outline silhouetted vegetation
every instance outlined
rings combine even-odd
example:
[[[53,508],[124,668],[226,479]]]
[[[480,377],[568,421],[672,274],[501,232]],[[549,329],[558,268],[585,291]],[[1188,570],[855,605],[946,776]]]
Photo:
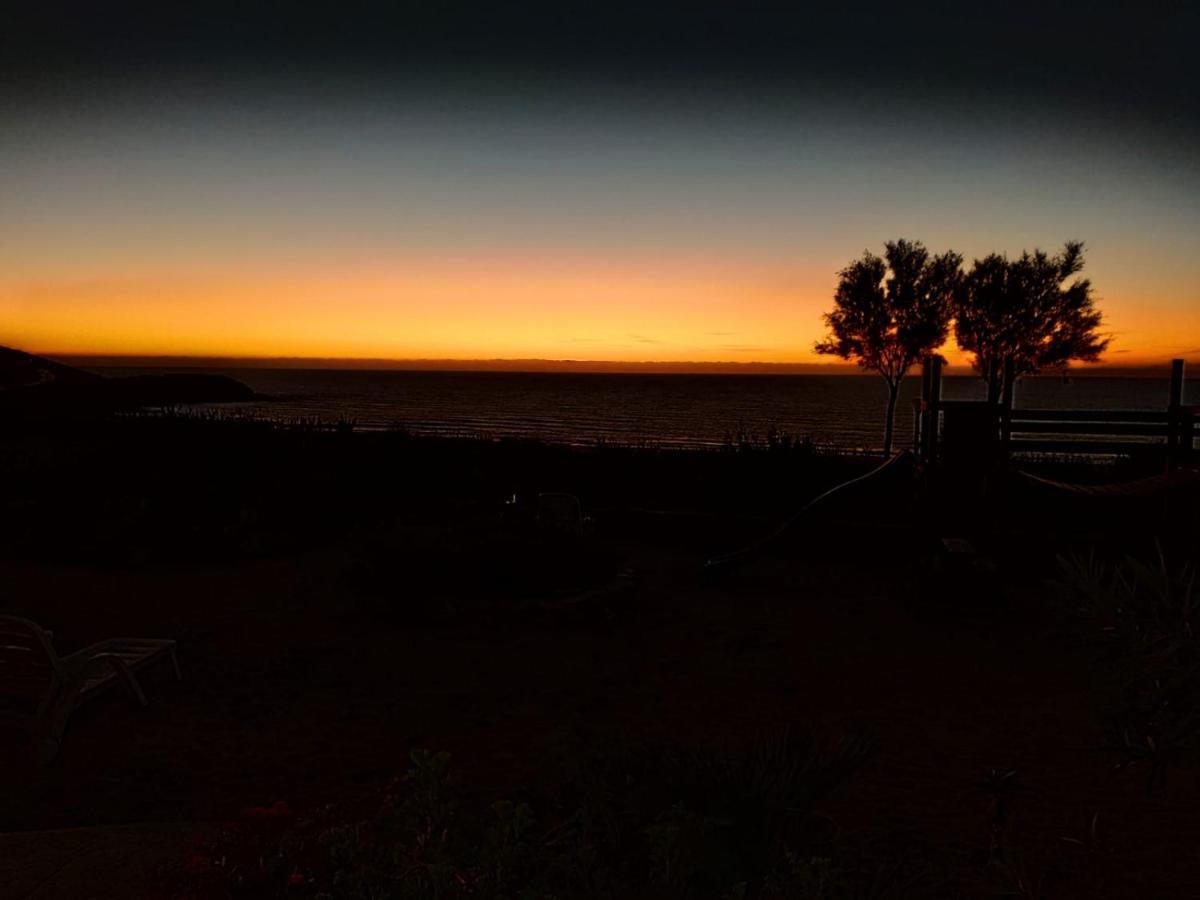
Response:
[[[955,334],[959,347],[973,354],[975,368],[988,384],[988,400],[998,401],[1017,378],[1053,366],[1065,367],[1072,360],[1095,362],[1110,342],[1098,333],[1102,318],[1096,307],[1090,280],[1081,277],[1065,285],[1065,281],[1081,272],[1085,261],[1082,242],[1067,242],[1060,253],[1052,256],[1037,248],[1013,260],[996,253],[976,260],[957,290],[954,304]]]
[[[537,565],[539,538],[530,533],[531,504],[540,490],[567,489],[579,496],[602,530],[646,529],[645,537],[668,541],[687,528],[706,529],[715,544],[727,532],[683,518],[668,532],[654,532],[647,511],[666,509],[706,516],[726,514],[752,522],[786,513],[795,504],[861,469],[863,460],[823,451],[778,431],[754,436],[743,429],[736,452],[698,452],[604,445],[596,448],[575,448],[512,440],[416,437],[403,431],[356,432],[351,422],[308,419],[263,421],[228,413],[182,409],[101,421],[26,423],[7,434],[0,457],[16,479],[4,500],[8,514],[0,522],[0,550],[72,564],[135,565],[259,558],[352,538],[369,571],[417,580],[437,577],[439,558],[444,585],[467,591],[470,580],[497,576],[487,595],[503,594],[502,583],[571,587],[568,571],[589,571],[594,563],[547,550],[548,563]],[[492,564],[478,572],[461,562],[475,553]],[[403,607],[402,586],[385,605]],[[386,586],[383,574],[365,580]],[[593,587],[597,576],[588,576],[581,586]]]
[[[910,368],[920,359],[936,351],[947,340],[952,312],[952,301],[960,276],[961,255],[951,252],[932,257],[922,243],[901,239],[887,243],[883,259],[865,250],[862,259],[852,262],[839,273],[839,282],[834,295],[834,309],[824,316],[830,335],[815,345],[816,352],[856,361],[862,368],[877,372],[884,377],[889,390],[885,423],[884,454],[892,453],[895,408],[901,382]]]
[[[879,873],[845,865],[830,821],[819,814],[820,806],[870,754],[871,742],[863,738],[831,740],[790,732],[731,751],[671,746],[603,748],[603,753],[582,749],[557,783],[547,784],[533,801],[499,800],[481,809],[452,775],[449,754],[413,750],[410,770],[388,790],[368,818],[345,821],[348,810],[335,808],[305,822],[293,824],[286,804],[247,811],[243,821],[197,847],[181,876],[183,895],[391,897],[604,898],[640,896],[718,898],[850,897]]]
[[[1108,750],[1117,756],[1120,766],[1142,769],[1148,787],[1164,787],[1169,769],[1200,762],[1200,645],[1197,634],[1200,600],[1194,564],[1170,565],[1161,550],[1150,563],[1129,555],[1110,565],[1092,553],[1061,558],[1059,579],[1090,622],[1105,651],[1101,716]]]
[[[116,705],[73,720],[60,773],[13,789],[3,827],[55,827],[89,817],[225,821],[250,802],[240,824],[202,837],[180,885],[195,896],[725,897],[1081,896],[1113,875],[1112,842],[1147,844],[1120,828],[1129,810],[1085,769],[1098,759],[1077,747],[1102,740],[1138,767],[1191,766],[1185,650],[1170,660],[1133,628],[1120,666],[1132,688],[1098,690],[1087,668],[1090,654],[1048,639],[1038,583],[1053,572],[1054,552],[1087,545],[1105,528],[1116,548],[1160,525],[1161,498],[1135,499],[1117,515],[1096,514],[1109,497],[1000,495],[979,520],[946,522],[938,494],[915,472],[883,491],[862,493],[770,544],[745,577],[716,584],[699,570],[704,558],[761,537],[816,495],[877,465],[778,431],[733,427],[725,448],[698,452],[415,437],[311,420],[267,423],[226,415],[172,411],[92,422],[41,423],[4,435],[0,461],[12,477],[0,539],[5,574],[27,572],[5,610],[39,618],[69,647],[88,642],[87,626],[179,636],[185,683],[158,685],[146,715]],[[535,512],[539,491],[568,491],[581,499],[589,530],[571,536],[541,530]],[[749,739],[789,721],[880,735],[876,757],[857,743]],[[411,746],[448,747],[469,777],[457,784],[442,756],[417,754],[410,779],[385,787]],[[947,562],[941,538],[950,526],[971,539],[973,555]],[[1055,464],[1054,476],[1095,481],[1082,462]],[[1096,727],[1087,700],[1107,710]],[[1172,708],[1147,719],[1164,694]]]

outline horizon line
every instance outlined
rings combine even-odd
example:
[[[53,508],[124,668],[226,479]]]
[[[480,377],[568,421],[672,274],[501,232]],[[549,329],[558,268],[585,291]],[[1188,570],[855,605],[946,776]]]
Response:
[[[653,372],[687,374],[785,374],[872,375],[872,371],[849,362],[806,362],[658,360],[609,360],[526,358],[492,358],[474,359],[438,358],[338,357],[69,353],[35,351],[35,355],[84,368],[233,368],[407,371],[481,371],[547,373],[637,374]],[[1170,359],[1070,366],[1068,371],[1073,375],[1136,374],[1151,376],[1169,371]],[[975,371],[968,362],[947,365],[947,374],[968,374]],[[1200,365],[1200,358],[1185,358],[1185,364]],[[1060,370],[1048,369],[1044,374],[1054,374]]]

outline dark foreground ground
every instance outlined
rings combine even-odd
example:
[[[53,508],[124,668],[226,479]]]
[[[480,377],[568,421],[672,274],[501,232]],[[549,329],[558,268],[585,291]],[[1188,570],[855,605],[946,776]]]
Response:
[[[522,833],[538,844],[574,802],[563,785],[603,781],[612,760],[710,752],[736,755],[789,733],[855,749],[846,777],[815,795],[793,842],[792,880],[739,882],[742,860],[709,876],[685,836],[723,834],[720,810],[688,817],[705,799],[671,798],[623,837],[622,876],[591,881],[604,896],[905,896],[1188,897],[1200,890],[1200,782],[1193,754],[1179,752],[1158,780],[1145,759],[1118,771],[1129,755],[1105,749],[1105,656],[1097,630],[1077,617],[1053,579],[1055,553],[1093,546],[1148,554],[1162,500],[1122,510],[1122,528],[1096,529],[1093,510],[1059,512],[1051,524],[954,525],[919,504],[909,484],[796,531],[736,577],[705,578],[703,560],[758,536],[828,485],[866,470],[869,462],[822,457],[803,448],[748,449],[698,457],[411,440],[401,437],[141,425],[123,429],[8,435],[3,444],[7,488],[0,611],[28,616],[53,630],[60,653],[118,634],[177,637],[186,680],[148,673],[149,709],[139,710],[117,691],[76,713],[58,759],[43,769],[26,764],[15,741],[6,746],[0,831],[162,824],[157,834],[179,842],[178,863],[141,882],[121,881],[101,864],[75,866],[93,896],[230,894],[311,896],[329,872],[302,853],[273,882],[228,878],[213,850],[260,840],[259,819],[281,834],[369,820],[420,748],[447,752],[464,822],[499,799],[528,803],[539,824]],[[546,537],[530,522],[529,498],[539,490],[574,491],[596,519],[581,540]],[[946,559],[938,539],[970,531],[985,561]],[[35,862],[63,833],[9,845]],[[434,887],[391,881],[383,896],[435,896]],[[173,846],[134,837],[157,864]]]

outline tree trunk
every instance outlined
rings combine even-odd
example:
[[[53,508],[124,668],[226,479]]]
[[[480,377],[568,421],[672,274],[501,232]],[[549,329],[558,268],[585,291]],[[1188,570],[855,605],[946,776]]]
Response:
[[[995,404],[1000,402],[1002,394],[1004,373],[1002,359],[995,357],[988,357],[980,363],[980,372],[986,384],[986,398],[988,403]]]
[[[890,456],[892,451],[894,432],[894,415],[898,397],[900,382],[898,379],[895,383],[888,383],[889,395],[886,414],[884,442],[884,456]]]
[[[1001,397],[1007,403],[1011,403],[1014,396],[1015,384],[1018,376],[1015,368],[1010,366],[1005,369],[1002,378],[1002,392]]]
[[[987,401],[994,405],[999,403],[1003,394],[1004,373],[994,366],[987,382]]]

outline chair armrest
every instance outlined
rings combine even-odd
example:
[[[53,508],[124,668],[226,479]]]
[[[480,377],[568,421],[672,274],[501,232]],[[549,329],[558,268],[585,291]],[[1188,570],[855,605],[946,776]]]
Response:
[[[88,658],[83,671],[95,663],[103,663],[111,667],[119,679],[125,684],[141,707],[146,707],[148,702],[136,678],[124,660],[116,654],[100,652]]]

